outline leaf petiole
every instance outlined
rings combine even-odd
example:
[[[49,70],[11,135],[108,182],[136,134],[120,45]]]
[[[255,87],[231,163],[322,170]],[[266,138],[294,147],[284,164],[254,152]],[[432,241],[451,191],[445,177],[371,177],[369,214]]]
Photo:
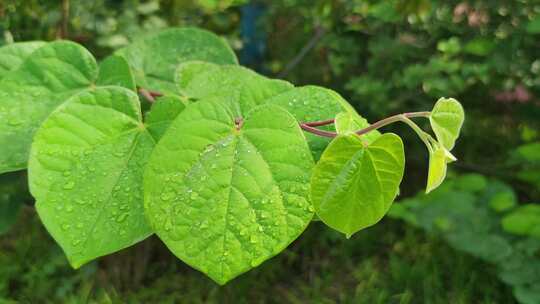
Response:
[[[422,111],[420,112],[411,112],[394,115],[376,122],[365,128],[356,131],[355,133],[360,136],[389,124],[400,121],[405,123],[413,129],[424,143],[429,151],[433,153],[433,149],[430,143],[430,140],[434,140],[430,135],[422,130],[409,118],[420,117],[430,118],[430,111]],[[328,119],[328,120],[300,123],[301,128],[306,131],[316,135],[332,138],[337,136],[336,132],[321,130],[314,127],[335,123],[335,119]]]

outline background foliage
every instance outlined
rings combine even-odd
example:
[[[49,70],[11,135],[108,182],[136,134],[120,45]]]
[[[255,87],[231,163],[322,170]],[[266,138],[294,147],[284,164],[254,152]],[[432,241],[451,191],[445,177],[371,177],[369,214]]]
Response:
[[[137,37],[168,26],[200,26],[225,36],[238,54],[242,63],[271,76],[283,78],[298,84],[321,84],[339,92],[371,121],[399,112],[428,110],[439,96],[451,96],[461,101],[467,112],[467,119],[455,152],[458,159],[454,179],[429,196],[414,194],[423,187],[427,154],[413,133],[399,125],[387,128],[405,137],[408,167],[401,191],[404,200],[395,204],[390,218],[348,240],[315,224],[283,254],[222,288],[176,261],[155,238],[76,271],[70,270],[63,255],[44,230],[33,210],[33,202],[27,192],[24,172],[0,175],[0,288],[0,301],[77,303],[86,300],[97,303],[124,301],[141,302],[285,302],[424,303],[540,303],[539,264],[540,190],[540,58],[540,4],[534,1],[479,0],[475,1],[396,0],[383,1],[339,0],[286,0],[264,1],[230,0],[70,1],[8,0],[0,3],[0,46],[14,41],[68,39],[81,43],[102,58]]]

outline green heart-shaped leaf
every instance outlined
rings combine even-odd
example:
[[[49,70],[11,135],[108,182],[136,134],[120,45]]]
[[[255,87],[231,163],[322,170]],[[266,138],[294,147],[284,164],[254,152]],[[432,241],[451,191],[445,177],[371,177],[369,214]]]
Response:
[[[126,47],[117,51],[117,54],[126,58],[134,72],[137,85],[146,89],[155,90],[165,93],[166,92],[173,93],[176,89],[174,82],[176,68],[181,63],[192,60],[198,60],[222,64],[237,64],[236,56],[225,40],[208,31],[195,28],[172,28],[160,32],[154,35],[147,36],[138,40]]]
[[[313,164],[305,138],[294,117],[281,108],[273,105],[262,105],[248,112],[241,123],[227,104],[216,100],[202,100],[188,106],[173,122],[157,145],[150,159],[144,176],[145,204],[148,219],[157,234],[176,256],[221,284],[252,268],[281,251],[300,235],[312,219],[313,211],[308,200],[309,178]]]
[[[101,64],[104,68],[98,79],[98,69],[96,61],[86,49],[78,44],[66,41],[58,41],[49,43],[33,52],[31,56],[15,70],[6,74],[0,81],[0,173],[19,170],[26,167],[31,142],[35,131],[50,113],[72,96],[86,89],[94,87],[96,81],[100,84],[118,83],[132,88],[130,70],[123,64],[121,59],[111,59]]]
[[[96,81],[96,85],[101,86],[105,86],[109,85],[120,86],[131,90],[136,92],[136,87],[134,78],[131,73],[130,68],[127,62],[124,58],[119,56],[114,55],[110,56],[100,63],[99,68],[99,73],[98,78]]]
[[[464,112],[463,108],[459,102],[452,98],[441,98],[436,103],[429,117],[432,128],[439,142],[449,151],[454,147],[455,142],[458,137],[464,121]]]
[[[428,179],[427,180],[426,193],[430,192],[439,186],[444,180],[446,176],[447,168],[447,164],[456,160],[456,159],[446,148],[441,145],[436,145],[433,152],[430,152],[429,159]]]
[[[76,268],[93,259],[119,250],[135,243],[150,235],[151,231],[144,218],[142,183],[143,168],[154,146],[154,140],[143,124],[137,95],[133,92],[119,87],[104,87],[93,90],[88,90],[74,96],[52,113],[37,131],[33,141],[28,170],[30,189],[36,200],[37,211],[46,228],[63,249],[72,266]]]
[[[46,44],[45,42],[39,41],[31,41],[29,42],[20,42],[6,45],[0,48],[0,79],[4,77],[8,72],[14,70],[19,67],[26,58],[36,50]]]
[[[399,187],[404,171],[404,154],[402,141],[397,135],[386,132],[366,147],[357,134],[343,135],[338,135],[330,144],[322,155],[320,160],[314,168],[311,180],[311,198],[317,214],[325,224],[349,236],[362,229],[375,224],[385,215],[399,191]]]

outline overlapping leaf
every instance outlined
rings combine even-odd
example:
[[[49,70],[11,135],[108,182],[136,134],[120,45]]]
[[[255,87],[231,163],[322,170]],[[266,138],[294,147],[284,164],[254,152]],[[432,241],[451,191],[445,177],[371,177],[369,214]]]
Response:
[[[92,90],[88,90],[75,95],[51,114],[36,133],[29,162],[29,180],[31,192],[36,199],[36,207],[42,221],[50,233],[63,249],[73,267],[78,267],[94,258],[114,252],[131,245],[150,235],[151,231],[145,220],[143,209],[142,181],[143,169],[156,141],[143,125],[138,98],[134,92],[120,87],[102,87]],[[153,120],[156,124],[170,119],[169,115],[178,115],[168,111],[155,116]]]
[[[400,138],[396,135],[391,133],[381,135],[367,147],[356,134],[340,135],[333,140],[324,152],[314,169],[311,181],[311,199],[317,214],[322,221],[329,226],[349,236],[362,229],[377,223],[388,210],[399,191],[399,187],[404,171],[404,156],[403,145]]]
[[[158,235],[175,255],[221,284],[248,270],[280,252],[302,232],[311,220],[313,210],[307,198],[310,172],[313,164],[306,141],[294,117],[281,108],[273,105],[263,105],[254,108],[245,115],[243,122],[239,121],[227,104],[218,99],[200,101],[187,107],[173,122],[156,147],[151,157],[144,177],[145,207],[150,222]]]
[[[136,84],[147,89],[170,93],[176,91],[174,83],[175,73],[177,66],[181,63],[192,60],[198,60],[212,62],[218,64],[236,64],[237,60],[234,53],[225,40],[208,31],[194,28],[173,28],[162,31],[157,34],[145,37],[118,51],[117,54],[126,58],[134,72]]]
[[[218,95],[223,103],[227,103],[235,115],[241,115],[256,106],[264,103],[267,99],[292,89],[293,85],[285,81],[272,79],[260,75],[251,70],[240,66],[230,65],[219,65],[208,62],[192,61],[180,65],[177,71],[177,75],[176,82],[181,94],[186,97],[193,99],[201,99]]]
[[[226,65],[218,65],[210,63],[194,61],[183,64],[179,67],[177,81],[180,93],[189,98],[198,99],[219,95],[222,101],[231,105],[237,115],[261,104],[273,104],[284,108],[300,122],[324,120],[334,118],[338,113],[343,112],[351,113],[359,125],[363,127],[368,125],[367,121],[359,116],[351,106],[340,95],[333,91],[322,87],[314,86],[294,87],[285,81],[269,79],[243,67]],[[329,144],[329,139],[314,135],[310,133],[305,134],[314,157],[318,159],[323,150]],[[364,135],[367,141],[373,140],[379,132],[374,131]],[[330,131],[334,130],[332,126],[322,128]]]
[[[441,98],[436,103],[429,118],[433,130],[440,144],[449,151],[454,147],[455,142],[459,135],[459,133],[464,121],[464,110],[459,102],[452,98]]]
[[[25,59],[37,49],[45,45],[45,42],[39,41],[31,41],[27,42],[21,42],[5,45],[7,46],[0,47],[0,79],[4,77],[7,73],[19,67]]]
[[[30,145],[34,133],[39,126],[51,112],[70,97],[82,90],[96,86],[96,79],[101,84],[117,83],[132,88],[130,71],[118,58],[113,62],[105,60],[103,73],[98,77],[98,69],[96,61],[88,51],[78,44],[65,41],[59,41],[49,43],[35,51],[19,68],[7,74],[0,82],[0,173],[19,170],[26,167]]]
[[[120,86],[131,90],[136,92],[136,86],[134,78],[130,70],[130,68],[127,62],[124,58],[119,56],[114,55],[107,58],[99,64],[99,73],[98,77],[96,81],[96,85],[101,86],[113,85],[114,86]]]

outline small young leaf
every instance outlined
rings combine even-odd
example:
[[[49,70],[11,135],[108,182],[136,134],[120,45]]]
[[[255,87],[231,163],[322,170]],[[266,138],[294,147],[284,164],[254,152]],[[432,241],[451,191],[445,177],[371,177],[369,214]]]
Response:
[[[118,87],[103,87],[92,90],[85,91],[73,97],[50,115],[36,133],[32,147],[28,170],[30,189],[36,200],[36,207],[39,215],[46,228],[63,249],[73,267],[77,268],[94,258],[108,254],[129,246],[149,236],[151,231],[144,218],[142,184],[143,167],[154,146],[153,139],[143,126],[138,98],[134,92]]]
[[[367,120],[362,117],[355,112],[349,112],[342,112],[337,114],[335,118],[335,129],[338,134],[349,134],[353,133],[358,130],[365,128],[369,126]],[[372,142],[380,136],[379,132],[375,130],[361,136],[362,139],[368,144]]]
[[[432,154],[430,151],[429,160],[428,178],[427,180],[426,193],[430,192],[436,188],[442,183],[446,176],[447,164],[456,160],[456,158],[447,150],[441,145],[436,145]]]
[[[464,111],[460,103],[456,100],[452,98],[441,98],[436,103],[430,115],[430,123],[438,141],[449,151],[454,147],[455,142],[459,135],[464,119]]]
[[[135,81],[129,66],[127,62],[124,58],[119,56],[114,55],[110,56],[100,63],[99,68],[99,74],[95,85],[101,86],[114,85],[123,87],[133,91],[137,90],[136,89]]]
[[[2,78],[10,71],[17,69],[27,57],[39,48],[45,45],[45,42],[39,41],[31,41],[29,42],[21,42],[10,44],[0,47],[0,79]]]
[[[159,91],[163,93],[174,93],[176,90],[174,83],[175,73],[177,66],[181,63],[192,60],[198,60],[222,64],[237,64],[236,56],[225,40],[208,31],[195,28],[173,28],[161,31],[154,35],[147,36],[118,51],[117,54],[126,58],[134,72],[137,85],[146,89]]]
[[[175,255],[190,265],[206,274],[219,284],[223,284],[280,252],[302,233],[312,218],[313,210],[308,200],[309,178],[313,164],[305,138],[295,119],[282,108],[271,105],[262,105],[247,113],[241,123],[226,104],[220,101],[202,100],[188,106],[172,123],[157,145],[150,159],[144,176],[145,206],[147,217],[157,234]]]
[[[338,135],[330,144],[324,152],[320,160],[314,168],[311,180],[311,198],[317,214],[325,224],[349,236],[362,229],[375,224],[385,215],[398,193],[400,184],[404,171],[404,154],[402,141],[396,134],[387,133],[382,135],[366,147],[357,134],[343,135]]]

